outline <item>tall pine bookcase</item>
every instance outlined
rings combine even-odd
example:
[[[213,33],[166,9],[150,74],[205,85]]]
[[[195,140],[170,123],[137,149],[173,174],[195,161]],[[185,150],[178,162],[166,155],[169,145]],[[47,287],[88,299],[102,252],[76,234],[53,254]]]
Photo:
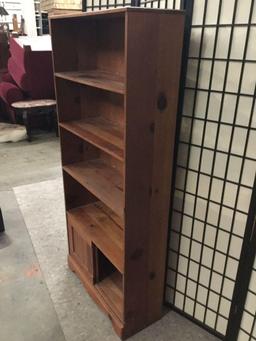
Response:
[[[163,313],[163,300],[172,164],[184,24],[184,13],[179,11],[127,8],[52,17],[51,24],[56,92],[60,134],[69,249],[68,262],[70,267],[78,276],[93,299],[108,315],[118,335],[124,339],[160,318]]]

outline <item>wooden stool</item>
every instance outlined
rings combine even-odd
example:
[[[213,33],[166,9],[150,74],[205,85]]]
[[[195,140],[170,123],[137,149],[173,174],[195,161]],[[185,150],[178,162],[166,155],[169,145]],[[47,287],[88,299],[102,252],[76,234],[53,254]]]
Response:
[[[17,116],[22,116],[24,124],[26,128],[29,143],[31,140],[31,116],[46,116],[49,128],[51,128],[54,124],[56,132],[56,136],[58,136],[58,130],[56,110],[56,101],[51,99],[43,99],[39,100],[33,100],[21,101],[12,103],[12,107],[13,107]]]

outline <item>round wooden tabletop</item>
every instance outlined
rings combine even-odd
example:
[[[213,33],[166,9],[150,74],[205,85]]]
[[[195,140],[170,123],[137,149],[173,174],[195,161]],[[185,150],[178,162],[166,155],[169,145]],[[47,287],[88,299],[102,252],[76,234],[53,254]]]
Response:
[[[48,99],[40,99],[38,100],[34,100],[20,101],[12,103],[12,107],[16,109],[30,109],[40,107],[44,107],[55,106],[56,104],[56,100]]]

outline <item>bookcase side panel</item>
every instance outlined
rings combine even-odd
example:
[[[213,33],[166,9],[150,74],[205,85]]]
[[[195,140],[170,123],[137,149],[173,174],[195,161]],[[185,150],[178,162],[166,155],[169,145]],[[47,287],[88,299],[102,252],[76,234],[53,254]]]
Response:
[[[147,317],[149,322],[153,322],[162,316],[162,311],[164,288],[164,278],[165,274],[168,226],[172,172],[172,164],[175,139],[176,121],[179,90],[179,86],[182,46],[183,42],[184,18],[183,14],[172,14],[168,15],[162,14],[160,18],[158,33],[158,43],[156,47],[158,51],[157,62],[157,109],[154,126],[153,170],[152,179],[152,191],[150,207],[150,222],[147,230],[149,238],[148,243],[148,272],[151,278],[148,284],[147,300],[148,304]]]
[[[182,14],[138,13],[127,13],[126,47],[127,51],[126,59],[127,67],[126,100],[125,104],[126,114],[126,145],[125,168],[125,278],[124,284],[126,328],[128,334],[138,330],[158,319],[162,316],[166,250],[172,163],[179,85],[179,79],[184,19]]]
[[[130,335],[147,325],[147,290],[149,279],[147,270],[148,266],[148,237],[147,228],[149,224],[149,219],[153,157],[154,136],[153,129],[154,123],[157,73],[156,66],[157,52],[155,48],[157,41],[157,30],[158,20],[156,15],[152,13],[145,13],[128,12],[126,20],[126,92],[125,105],[126,123],[125,180],[125,264],[124,287],[124,305],[126,328],[126,336]]]

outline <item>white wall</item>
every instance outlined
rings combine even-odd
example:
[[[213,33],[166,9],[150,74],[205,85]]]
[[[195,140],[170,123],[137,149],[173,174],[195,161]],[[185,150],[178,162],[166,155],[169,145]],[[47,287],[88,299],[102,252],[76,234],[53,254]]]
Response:
[[[25,20],[25,32],[28,36],[32,37],[37,36],[36,23],[35,17],[35,13],[34,0],[22,0],[22,14]]]

